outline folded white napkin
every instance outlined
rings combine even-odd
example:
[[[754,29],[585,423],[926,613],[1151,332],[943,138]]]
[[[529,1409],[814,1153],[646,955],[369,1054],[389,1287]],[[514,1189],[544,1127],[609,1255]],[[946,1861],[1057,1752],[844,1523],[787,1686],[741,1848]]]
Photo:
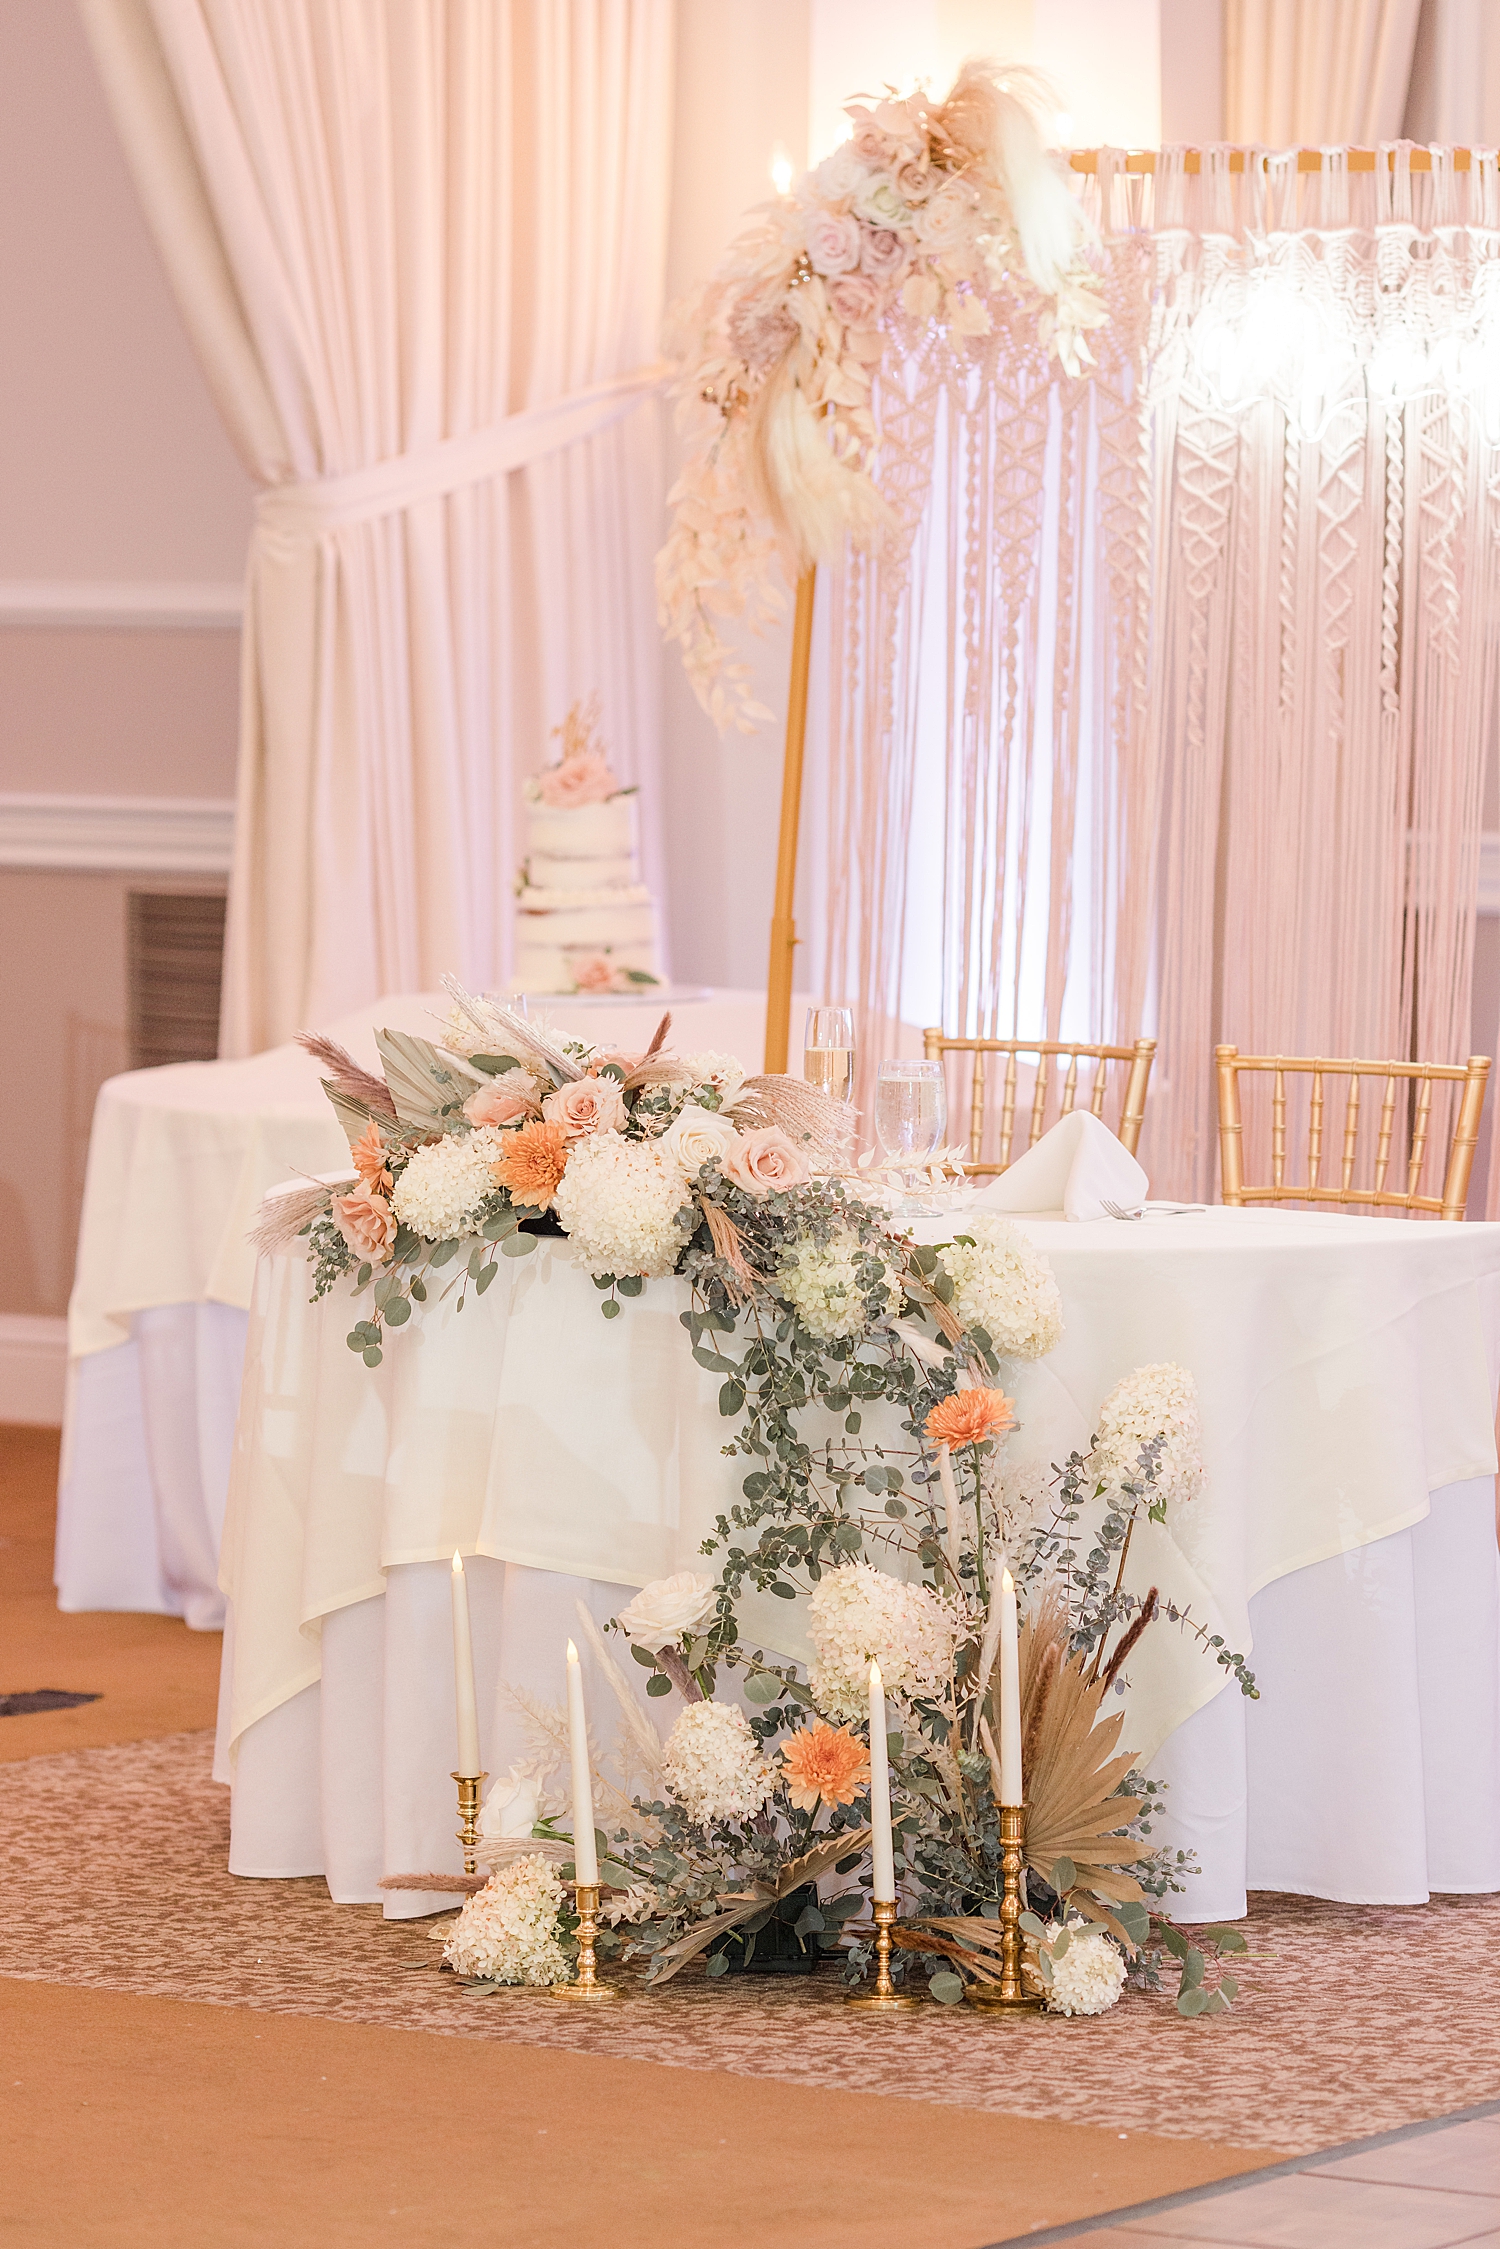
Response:
[[[1127,1210],[1141,1206],[1149,1190],[1148,1175],[1112,1132],[1089,1111],[1074,1111],[1048,1130],[1035,1145],[988,1184],[977,1197],[977,1207],[1018,1214],[1061,1210],[1068,1220],[1083,1221],[1106,1217],[1102,1199],[1108,1198]]]

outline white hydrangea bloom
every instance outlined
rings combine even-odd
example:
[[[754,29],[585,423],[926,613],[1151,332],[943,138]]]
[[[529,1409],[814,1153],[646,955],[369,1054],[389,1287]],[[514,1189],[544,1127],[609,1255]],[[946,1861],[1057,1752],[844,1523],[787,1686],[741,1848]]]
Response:
[[[1053,1961],[1053,1980],[1047,1988],[1048,2011],[1069,2016],[1097,2015],[1105,2011],[1119,2000],[1126,1980],[1126,1967],[1119,1949],[1103,1931],[1088,1928],[1075,1917],[1069,1920],[1069,1942],[1066,1950]],[[1048,1926],[1048,1942],[1061,1932],[1059,1923]]]
[[[808,1626],[816,1653],[809,1671],[809,1684],[819,1711],[844,1722],[857,1721],[868,1712],[868,1666],[872,1657],[878,1661],[887,1692],[908,1698],[939,1692],[950,1675],[959,1622],[951,1605],[926,1586],[905,1582],[862,1561],[826,1571],[808,1600]]]
[[[751,1817],[763,1807],[776,1786],[774,1772],[761,1752],[742,1709],[714,1701],[705,1701],[687,1705],[679,1716],[665,1745],[662,1770],[665,1783],[692,1820],[701,1824]]]
[[[690,1201],[682,1167],[656,1142],[631,1141],[611,1133],[596,1135],[576,1145],[555,1195],[554,1210],[584,1263],[595,1273],[639,1274],[656,1278],[672,1273],[687,1236],[676,1224],[677,1215]]]
[[[1114,1486],[1143,1479],[1138,1459],[1143,1446],[1159,1437],[1164,1437],[1153,1495],[1169,1505],[1189,1502],[1201,1496],[1205,1470],[1201,1454],[1202,1431],[1196,1382],[1190,1371],[1172,1362],[1138,1368],[1114,1387],[1100,1410],[1093,1460],[1102,1481]]]
[[[486,1125],[466,1135],[451,1135],[416,1151],[395,1186],[390,1205],[397,1220],[428,1241],[441,1241],[477,1231],[476,1211],[485,1199],[496,1190],[491,1166],[503,1154],[507,1139],[500,1129]]]
[[[824,1244],[806,1239],[787,1256],[780,1268],[780,1292],[794,1308],[805,1330],[822,1341],[835,1341],[864,1334],[873,1319],[878,1321],[899,1308],[900,1290],[889,1278],[877,1286],[873,1316],[867,1309],[858,1260],[863,1253],[857,1236],[849,1231]]]
[[[529,1855],[512,1861],[464,1904],[445,1941],[444,1956],[460,1974],[486,1977],[506,1984],[549,1985],[569,1980],[574,1970],[562,1946],[559,1919],[565,1892],[554,1867],[540,1855]]]
[[[1022,1232],[997,1215],[980,1212],[964,1224],[969,1240],[952,1242],[942,1249],[942,1263],[954,1285],[953,1309],[966,1328],[983,1328],[1000,1357],[1036,1359],[1053,1349],[1063,1334],[1060,1293],[1049,1263]]]

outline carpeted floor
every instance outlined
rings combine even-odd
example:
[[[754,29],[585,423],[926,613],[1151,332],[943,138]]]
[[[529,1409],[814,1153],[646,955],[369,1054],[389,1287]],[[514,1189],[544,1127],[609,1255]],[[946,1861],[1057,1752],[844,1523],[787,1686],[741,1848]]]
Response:
[[[57,1609],[52,1567],[59,1437],[57,1430],[0,1425],[0,1694],[51,1688],[98,1694],[101,1700],[67,1710],[0,1718],[0,1764],[40,1753],[135,1740],[214,1724],[221,1635],[190,1632],[179,1620],[162,1616],[99,1612],[63,1616]]]
[[[30,1760],[0,1772],[0,1874],[11,1909],[0,1929],[0,1973],[17,1977],[638,2061],[1126,2132],[1277,2155],[1312,2150],[1500,2096],[1500,1899],[1446,1899],[1413,1909],[1357,1909],[1282,1897],[1257,1898],[1239,2006],[1227,2017],[1189,2023],[1165,2001],[1130,1995],[1103,2019],[1010,2021],[929,2004],[910,2016],[873,2023],[844,2009],[834,1979],[813,1986],[685,1973],[669,1990],[586,2012],[520,1991],[470,1999],[447,1977],[410,1966],[435,1954],[430,1928],[382,1920],[377,1909],[331,1905],[321,1881],[250,1883],[226,1874],[227,1795],[209,1781],[210,1737],[200,1735]]]

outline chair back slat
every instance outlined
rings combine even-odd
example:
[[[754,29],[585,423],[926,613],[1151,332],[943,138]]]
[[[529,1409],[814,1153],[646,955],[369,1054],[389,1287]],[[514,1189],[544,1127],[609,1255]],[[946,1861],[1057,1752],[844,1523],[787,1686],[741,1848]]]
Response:
[[[1126,1067],[1117,1136],[1132,1154],[1138,1146],[1156,1041],[1142,1038],[1125,1047],[1079,1042],[950,1036],[935,1026],[924,1032],[924,1052],[928,1060],[946,1061],[949,1055],[968,1055],[971,1063],[967,1168],[978,1173],[997,1173],[1009,1167],[1014,1147],[1021,1059],[1035,1064],[1025,1147],[1034,1146],[1048,1127],[1048,1110],[1053,1088],[1057,1087],[1060,1117],[1071,1114],[1077,1106],[1084,1065],[1093,1064],[1088,1110],[1103,1122],[1112,1064]],[[1000,1087],[997,1161],[983,1159],[990,1055],[1005,1057]]]
[[[1416,1194],[1425,1160],[1430,1118],[1431,1096],[1431,1081],[1423,1080],[1419,1087],[1413,1123],[1410,1157],[1408,1171],[1408,1194]]]
[[[1388,1075],[1380,1113],[1375,1166],[1375,1185],[1377,1190],[1384,1190],[1387,1179],[1397,1091],[1397,1081],[1394,1075]]]
[[[1283,1056],[1242,1056],[1235,1045],[1221,1044],[1216,1049],[1222,1201],[1232,1207],[1281,1202],[1364,1206],[1460,1220],[1464,1215],[1491,1060],[1478,1055],[1456,1065]],[[1247,1184],[1240,1079],[1247,1073],[1271,1077],[1269,1150],[1270,1186]],[[1461,1090],[1441,1194],[1422,1193],[1421,1182],[1433,1124],[1433,1104],[1438,1089],[1450,1085]],[[1308,1080],[1307,1170],[1301,1181],[1287,1176],[1288,1082]],[[1347,1078],[1338,1187],[1323,1184],[1328,1078]],[[1375,1136],[1373,1186],[1357,1185],[1363,1079],[1384,1080]],[[1404,1192],[1387,1186],[1403,1090],[1411,1097]]]
[[[1352,1074],[1346,1098],[1344,1140],[1341,1174],[1341,1189],[1346,1195],[1352,1187],[1357,1149],[1360,1091],[1360,1080],[1358,1074]]]

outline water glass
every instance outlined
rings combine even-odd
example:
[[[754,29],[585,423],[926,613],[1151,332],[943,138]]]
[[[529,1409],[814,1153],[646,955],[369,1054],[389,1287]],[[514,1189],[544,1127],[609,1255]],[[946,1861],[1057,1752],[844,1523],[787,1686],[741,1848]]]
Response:
[[[876,1085],[875,1126],[882,1149],[893,1164],[923,1164],[943,1142],[947,1123],[946,1086],[941,1062],[896,1058],[881,1062]]]
[[[808,1008],[804,1042],[804,1078],[841,1102],[852,1100],[854,1076],[854,1039],[852,1010],[847,1007],[822,1005]]]

